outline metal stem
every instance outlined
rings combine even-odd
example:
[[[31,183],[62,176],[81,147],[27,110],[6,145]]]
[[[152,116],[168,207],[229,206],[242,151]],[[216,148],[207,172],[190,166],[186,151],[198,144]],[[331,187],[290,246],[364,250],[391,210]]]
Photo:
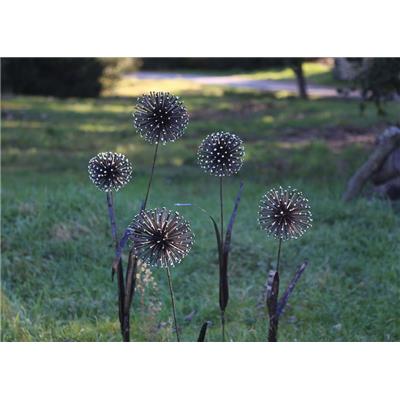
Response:
[[[144,210],[146,208],[149,194],[154,172],[157,156],[159,144],[159,142],[157,142],[155,149],[153,160],[153,162],[150,176],[147,189],[146,196],[142,206],[142,210]]]
[[[279,241],[278,252],[277,256],[277,260],[276,271],[279,272],[280,258],[281,250],[282,238],[280,238]]]
[[[169,267],[167,266],[166,268],[167,272],[169,288],[170,292],[170,296],[172,305],[174,322],[177,341],[180,342],[180,338],[179,334],[178,329],[176,314],[176,310],[174,293],[172,283],[172,278],[171,276]]]

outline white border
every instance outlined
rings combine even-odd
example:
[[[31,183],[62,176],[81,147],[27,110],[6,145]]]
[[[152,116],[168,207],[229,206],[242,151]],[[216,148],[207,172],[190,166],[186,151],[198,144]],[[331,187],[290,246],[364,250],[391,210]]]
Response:
[[[391,399],[397,395],[399,344],[320,343],[272,344],[261,343],[147,344],[56,344],[2,344],[0,348],[0,396],[6,400],[21,399],[169,399],[276,399]],[[313,56],[399,56],[397,1],[382,0],[378,2],[339,0],[332,2],[303,0],[278,2],[254,0],[222,2],[217,0],[197,2],[171,0],[157,1],[71,1],[67,2],[14,0],[2,3],[0,30],[0,56],[63,56],[160,56],[278,57]]]
[[[177,0],[125,1],[119,0],[107,1],[71,0],[67,2],[44,0],[15,0],[2,3],[0,31],[1,43],[0,55],[4,57],[17,56],[79,56],[83,57],[98,56],[166,56],[196,56],[285,57],[306,56],[310,57],[359,56],[399,56],[398,35],[398,2],[393,0],[365,1],[338,0],[331,2],[312,0],[289,0],[275,1],[249,0],[243,1],[213,0],[191,1]]]
[[[98,343],[4,344],[0,345],[1,357],[0,371],[1,383],[1,397],[8,400],[19,399],[148,399],[202,400],[209,399],[316,399],[320,400],[357,399],[394,399],[398,393],[398,364],[400,349],[399,344],[381,343],[319,343],[227,343],[223,344],[213,343],[130,343]]]

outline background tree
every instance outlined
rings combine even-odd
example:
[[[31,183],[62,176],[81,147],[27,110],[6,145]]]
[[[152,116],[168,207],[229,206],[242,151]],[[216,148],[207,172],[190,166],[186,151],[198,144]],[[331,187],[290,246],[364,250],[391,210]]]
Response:
[[[359,74],[356,76],[354,84],[360,89],[362,98],[361,109],[364,110],[366,102],[370,101],[375,103],[379,115],[385,115],[385,112],[383,108],[383,101],[391,99],[397,94],[400,95],[400,58],[368,58],[364,59]]]
[[[290,67],[293,71],[296,77],[296,81],[298,86],[298,93],[300,98],[304,99],[308,99],[306,79],[304,73],[303,68],[303,64],[306,60],[310,60],[312,59],[298,58],[285,58],[287,59],[283,59],[285,64]]]
[[[373,102],[376,106],[379,115],[385,115],[384,104],[385,100],[392,100],[396,95],[400,95],[400,58],[340,58],[336,60],[335,74],[339,79],[350,82],[346,92],[358,90],[361,94],[362,100],[360,105],[361,111],[364,111],[367,102]]]
[[[287,67],[291,68],[295,74],[299,96],[303,99],[308,99],[306,79],[303,69],[303,63],[306,61],[318,60],[315,58],[145,58],[142,59],[143,69],[152,70],[209,70],[213,71],[228,70],[232,72],[238,70],[277,69]]]

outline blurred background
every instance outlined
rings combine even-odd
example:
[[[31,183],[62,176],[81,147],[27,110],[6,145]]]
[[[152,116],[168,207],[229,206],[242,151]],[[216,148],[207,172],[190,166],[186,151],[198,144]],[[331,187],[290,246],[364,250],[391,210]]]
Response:
[[[246,184],[234,232],[230,274],[231,298],[227,312],[227,334],[234,341],[265,341],[266,329],[262,293],[267,273],[275,261],[276,243],[257,228],[257,208],[260,197],[269,187],[291,185],[303,191],[310,201],[314,216],[314,227],[301,240],[285,243],[282,255],[282,278],[285,283],[302,260],[307,257],[311,263],[298,286],[282,321],[281,340],[293,341],[392,341],[400,339],[400,252],[398,241],[400,234],[398,192],[383,196],[371,184],[352,202],[344,203],[341,199],[349,179],[375,148],[377,136],[390,126],[400,126],[400,58],[12,58],[2,58],[1,63],[2,225],[2,340],[68,341],[73,340],[119,340],[116,288],[109,278],[113,252],[108,223],[105,196],[92,185],[87,176],[87,163],[91,157],[102,151],[115,151],[125,153],[134,165],[134,180],[115,197],[120,233],[135,215],[144,196],[154,148],[140,138],[134,128],[132,115],[137,97],[150,91],[168,91],[181,97],[190,114],[189,128],[183,138],[160,149],[149,206],[175,208],[174,203],[192,202],[218,216],[218,182],[197,168],[196,149],[207,133],[224,130],[238,134],[245,142],[246,162],[239,176],[226,179],[226,219],[241,179]],[[184,340],[195,340],[202,322],[211,320],[210,340],[219,340],[218,275],[212,227],[196,209],[186,208],[180,211],[190,220],[197,239],[192,252],[174,271],[179,318]],[[168,289],[163,271],[144,269],[140,272],[133,310],[133,340],[173,340],[169,310]]]

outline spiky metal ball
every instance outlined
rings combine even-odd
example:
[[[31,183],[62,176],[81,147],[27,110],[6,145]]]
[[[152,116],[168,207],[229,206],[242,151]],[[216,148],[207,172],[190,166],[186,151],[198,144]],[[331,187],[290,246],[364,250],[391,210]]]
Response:
[[[302,193],[289,187],[286,190],[281,187],[278,189],[272,189],[265,193],[260,201],[259,212],[259,224],[267,233],[277,238],[285,240],[296,239],[303,235],[308,228],[312,225],[312,215],[308,204],[308,200],[304,197]]]
[[[225,132],[217,132],[209,135],[203,140],[198,150],[198,161],[202,169],[209,174],[220,177],[234,175],[239,171],[243,163],[244,149],[242,140],[236,134]]]
[[[101,190],[106,192],[117,191],[124,186],[130,181],[132,174],[132,166],[128,159],[123,154],[111,152],[101,152],[90,160],[88,166],[89,177],[96,186]]]
[[[165,208],[160,208],[151,210],[142,210],[133,220],[129,227],[131,231],[129,236],[136,256],[143,261],[153,266],[165,267],[174,265],[180,262],[189,252],[192,246],[194,240],[194,236],[188,223],[176,212],[170,211]]]
[[[159,92],[150,92],[150,94],[145,94],[138,98],[135,113],[133,114],[135,127],[143,138],[147,141],[154,144],[160,142],[164,144],[168,142],[172,142],[181,137],[187,127],[189,119],[188,113],[185,107],[178,97],[169,93]]]

